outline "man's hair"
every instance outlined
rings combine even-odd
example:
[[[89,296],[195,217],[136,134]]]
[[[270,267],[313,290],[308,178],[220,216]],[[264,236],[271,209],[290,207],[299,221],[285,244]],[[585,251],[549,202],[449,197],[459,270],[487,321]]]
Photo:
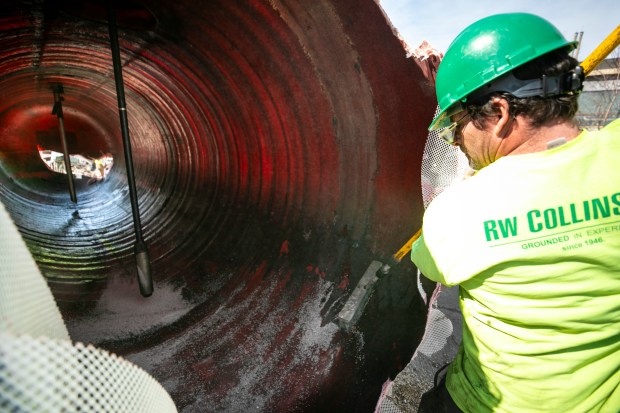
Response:
[[[578,109],[578,94],[572,93],[559,96],[536,96],[521,98],[516,98],[508,92],[495,92],[478,101],[467,105],[467,109],[475,125],[480,128],[484,126],[486,118],[497,115],[497,108],[491,104],[491,99],[498,96],[502,97],[509,102],[510,110],[510,115],[514,117],[520,115],[527,117],[531,122],[532,126],[539,127],[545,124],[566,121],[572,121]],[[578,60],[568,55],[567,50],[556,50],[539,57],[513,70],[514,77],[524,80],[540,78],[544,75],[549,76],[557,76],[572,71],[578,64]]]

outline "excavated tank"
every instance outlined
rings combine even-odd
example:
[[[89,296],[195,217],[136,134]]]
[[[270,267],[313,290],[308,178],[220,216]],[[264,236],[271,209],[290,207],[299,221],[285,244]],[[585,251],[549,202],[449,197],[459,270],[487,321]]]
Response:
[[[171,395],[180,412],[365,412],[373,410],[383,383],[405,366],[420,340],[426,318],[425,304],[418,298],[414,266],[406,259],[381,280],[356,327],[345,332],[333,320],[372,260],[385,261],[419,228],[423,209],[419,175],[427,128],[436,107],[433,78],[436,62],[410,56],[378,4],[372,0],[240,0],[119,2],[116,9],[128,123],[142,231],[149,251],[154,287],[152,297],[141,297],[136,281],[135,238],[108,29],[106,2],[2,0],[0,22],[0,197],[19,229],[55,297],[73,340],[94,344],[129,359],[152,374]],[[94,158],[109,152],[115,163],[104,181],[75,180],[77,203],[70,200],[66,176],[47,169],[38,148],[62,152],[52,90],[61,84],[68,152]]]

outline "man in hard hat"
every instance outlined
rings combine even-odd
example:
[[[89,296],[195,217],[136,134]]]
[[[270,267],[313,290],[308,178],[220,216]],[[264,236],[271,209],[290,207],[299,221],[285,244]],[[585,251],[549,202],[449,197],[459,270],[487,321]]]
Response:
[[[578,94],[582,87],[583,73],[569,53],[575,46],[547,21],[534,15],[518,13],[490,16],[469,26],[451,43],[437,71],[436,89],[440,112],[429,127],[465,153],[477,174],[444,191],[429,206],[424,217],[422,236],[412,246],[412,260],[425,276],[446,285],[460,285],[460,305],[464,320],[462,341],[458,354],[448,369],[443,406],[434,406],[432,411],[497,412],[620,412],[620,120],[596,132],[581,131],[575,122]]]

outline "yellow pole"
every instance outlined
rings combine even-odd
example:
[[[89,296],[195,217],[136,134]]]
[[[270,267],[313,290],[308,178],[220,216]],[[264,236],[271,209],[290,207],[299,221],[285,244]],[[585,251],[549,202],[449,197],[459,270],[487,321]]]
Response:
[[[393,255],[394,259],[398,262],[399,262],[411,251],[413,242],[417,240],[419,237],[421,233],[422,229],[420,228],[401,248],[398,252]]]
[[[584,73],[586,76],[620,44],[620,25],[618,25],[615,30],[610,33],[607,37],[581,64],[584,70]]]

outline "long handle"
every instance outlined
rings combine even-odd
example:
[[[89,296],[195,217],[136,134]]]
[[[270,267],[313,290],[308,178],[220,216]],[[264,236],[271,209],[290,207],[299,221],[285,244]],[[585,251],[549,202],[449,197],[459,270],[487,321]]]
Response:
[[[64,123],[64,117],[62,103],[64,90],[62,85],[58,84],[53,87],[54,103],[52,114],[57,116],[59,124],[59,131],[61,143],[63,151],[63,156],[67,178],[68,187],[71,199],[73,203],[77,203],[77,199],[71,164]]]
[[[133,167],[132,155],[125,98],[117,30],[116,12],[112,6],[108,6],[108,14],[110,41],[111,46],[119,112],[120,121],[126,165],[128,185],[133,217],[136,241],[135,246],[135,253],[137,266],[139,287],[142,296],[147,297],[151,295],[153,291],[153,284],[148,249],[142,235],[138,200]]]
[[[620,25],[618,25],[597,47],[581,64],[584,69],[584,73],[586,76],[617,47],[620,43]]]

